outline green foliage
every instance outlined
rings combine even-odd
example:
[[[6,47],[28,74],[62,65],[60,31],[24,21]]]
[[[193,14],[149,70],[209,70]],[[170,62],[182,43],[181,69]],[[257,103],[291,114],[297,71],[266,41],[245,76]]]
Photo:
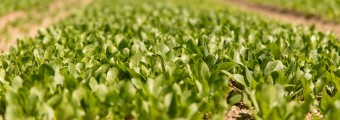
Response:
[[[0,0],[0,16],[1,16],[7,13],[18,10],[23,10],[30,9],[37,6],[38,5],[42,4],[46,4],[50,2],[51,1],[53,0]]]
[[[340,60],[340,45],[334,35],[321,33],[309,27],[294,26],[261,19],[256,16],[234,10],[228,6],[214,9],[201,4],[196,8],[197,1],[189,5],[184,2],[168,1],[164,5],[164,1],[98,0],[84,11],[76,14],[56,25],[47,29],[41,30],[38,37],[18,41],[18,48],[14,49],[8,54],[0,56],[0,113],[7,119],[128,119],[132,117],[136,119],[201,119],[206,116],[215,119],[222,119],[229,106],[242,103],[246,104],[250,109],[255,108],[254,117],[258,119],[303,119],[313,105],[319,108],[328,119],[337,114]],[[321,104],[316,104],[322,92]],[[217,1],[207,5],[219,5]]]

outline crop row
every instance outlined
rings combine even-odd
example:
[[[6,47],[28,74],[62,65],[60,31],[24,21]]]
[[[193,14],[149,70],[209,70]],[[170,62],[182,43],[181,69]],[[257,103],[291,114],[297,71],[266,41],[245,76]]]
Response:
[[[313,108],[317,109],[327,118],[331,119],[337,117],[339,111],[340,67],[340,44],[334,35],[319,32],[311,27],[294,26],[263,19],[256,16],[236,10],[226,5],[222,5],[217,1],[202,0],[198,1],[191,0],[187,3],[179,0],[165,1],[97,0],[84,11],[74,15],[52,27],[42,30],[37,37],[19,40],[17,48],[13,48],[9,54],[0,56],[0,114],[7,119],[98,119],[172,119],[176,118],[191,119],[201,119],[205,117],[213,119],[222,119],[230,106],[244,104],[250,109],[254,109],[253,117],[257,119],[304,119],[307,113]]]
[[[254,1],[258,3],[272,6],[276,7],[281,8],[292,10],[306,14],[307,16],[311,16],[312,15],[320,17],[325,20],[327,21],[331,21],[340,22],[340,0],[307,0],[309,1],[303,0],[295,0],[291,1],[283,0],[252,0],[250,1]]]
[[[0,16],[4,15],[4,14],[12,12],[18,10],[24,10],[31,9],[35,7],[38,7],[39,5],[43,5],[48,3],[53,0],[1,0],[0,3]]]

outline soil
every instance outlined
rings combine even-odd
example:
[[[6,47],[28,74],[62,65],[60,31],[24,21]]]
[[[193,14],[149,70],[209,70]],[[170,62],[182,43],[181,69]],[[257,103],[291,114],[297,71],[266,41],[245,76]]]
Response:
[[[324,119],[324,118],[320,111],[315,108],[311,108],[313,109],[309,112],[307,114],[305,118],[307,120],[314,120],[315,118],[320,119]]]
[[[235,105],[236,106],[233,106],[227,111],[225,119],[228,120],[236,120],[243,119],[241,120],[255,119],[252,116],[251,111],[249,109],[240,107]]]
[[[46,11],[40,12],[42,11],[33,11],[33,13],[26,13],[22,11],[18,11],[10,13],[7,14],[0,18],[0,31],[4,29],[5,29],[6,25],[12,22],[14,22],[20,20],[24,20],[29,21],[30,19],[22,19],[24,18],[28,18],[30,14],[31,15],[35,17],[33,18],[38,18],[42,21],[39,23],[31,23],[27,22],[27,24],[25,24],[19,27],[11,27],[7,28],[9,38],[3,39],[5,37],[0,38],[0,53],[3,52],[9,52],[9,48],[12,46],[15,47],[16,45],[17,39],[23,37],[33,37],[37,35],[39,30],[39,29],[46,28],[51,25],[65,18],[70,15],[72,10],[89,4],[94,0],[79,0],[81,1],[75,0],[54,0],[49,6],[47,12]],[[28,31],[24,32],[21,27],[23,27],[23,26],[30,29]]]

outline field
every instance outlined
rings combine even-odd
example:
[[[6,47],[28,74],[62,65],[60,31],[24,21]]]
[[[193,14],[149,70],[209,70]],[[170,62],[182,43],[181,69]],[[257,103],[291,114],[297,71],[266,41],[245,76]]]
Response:
[[[64,120],[73,119],[123,119],[128,120],[139,119],[143,120],[192,119],[216,120],[227,119],[293,119],[337,119],[340,112],[340,50],[338,35],[330,31],[324,31],[314,26],[292,24],[274,20],[248,11],[242,10],[226,1],[212,0],[146,0],[142,1],[130,0],[103,0],[83,1],[79,7],[72,6],[78,1],[64,2],[59,3],[61,7],[42,12],[40,17],[22,19],[13,23],[11,28],[26,31],[21,33],[24,37],[17,38],[13,32],[4,30],[0,33],[4,46],[0,58],[0,114],[3,119],[11,120],[22,119]],[[38,8],[30,6],[24,8],[36,14]],[[51,0],[37,6],[46,6],[55,2]],[[4,11],[15,11],[4,7]],[[48,24],[42,23],[47,18]],[[36,27],[23,27],[27,25]],[[49,11],[54,11],[53,16]],[[29,23],[25,21],[34,21]]]

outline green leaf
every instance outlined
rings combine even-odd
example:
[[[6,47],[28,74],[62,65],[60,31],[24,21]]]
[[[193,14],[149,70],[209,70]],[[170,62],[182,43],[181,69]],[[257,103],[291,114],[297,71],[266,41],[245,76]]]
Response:
[[[48,77],[53,76],[54,76],[55,73],[53,68],[50,66],[46,64],[42,64],[39,69],[39,75],[45,79]]]
[[[96,79],[92,77],[89,81],[89,85],[92,91],[96,92],[97,90],[97,88],[99,84],[98,84]]]
[[[241,59],[241,56],[239,52],[235,50],[234,53],[233,59],[235,63],[242,65],[243,65],[243,63]]]
[[[6,72],[5,70],[0,68],[0,80],[1,82],[5,82]]]
[[[239,74],[234,74],[233,77],[234,80],[239,83],[243,85],[243,86],[247,86],[244,79],[244,76]]]
[[[13,80],[12,81],[11,87],[15,89],[15,91],[16,91],[23,86],[23,82],[24,82],[20,76],[15,76]]]
[[[199,92],[201,93],[203,91],[203,87],[201,83],[197,80],[195,80],[196,86]]]
[[[223,70],[228,71],[234,67],[235,67],[235,63],[231,62],[227,62],[225,63],[219,64],[217,69],[219,70]]]
[[[338,77],[340,78],[340,69],[339,69],[335,71],[334,74]]]
[[[232,105],[233,105],[240,102],[242,98],[242,95],[241,94],[237,94],[228,99],[228,103]]]
[[[200,73],[204,80],[209,80],[211,74],[208,66],[204,61],[201,61],[200,65],[201,69],[200,67]]]
[[[325,88],[322,92],[322,98],[320,102],[320,106],[322,113],[327,113],[328,110],[331,109],[331,105],[333,102],[332,98],[327,94],[326,90]]]
[[[18,119],[24,119],[24,113],[20,106],[14,105],[11,105],[7,106],[5,115],[5,119],[9,120]]]
[[[252,88],[256,88],[257,84],[258,84],[256,80],[255,82],[255,79],[253,77],[253,72],[251,71],[246,67],[245,69],[246,77],[247,82],[245,83],[249,83]]]
[[[264,72],[265,75],[271,74],[273,72],[277,71],[281,71],[285,69],[285,67],[281,61],[277,60],[275,61],[269,61],[266,66]]]

